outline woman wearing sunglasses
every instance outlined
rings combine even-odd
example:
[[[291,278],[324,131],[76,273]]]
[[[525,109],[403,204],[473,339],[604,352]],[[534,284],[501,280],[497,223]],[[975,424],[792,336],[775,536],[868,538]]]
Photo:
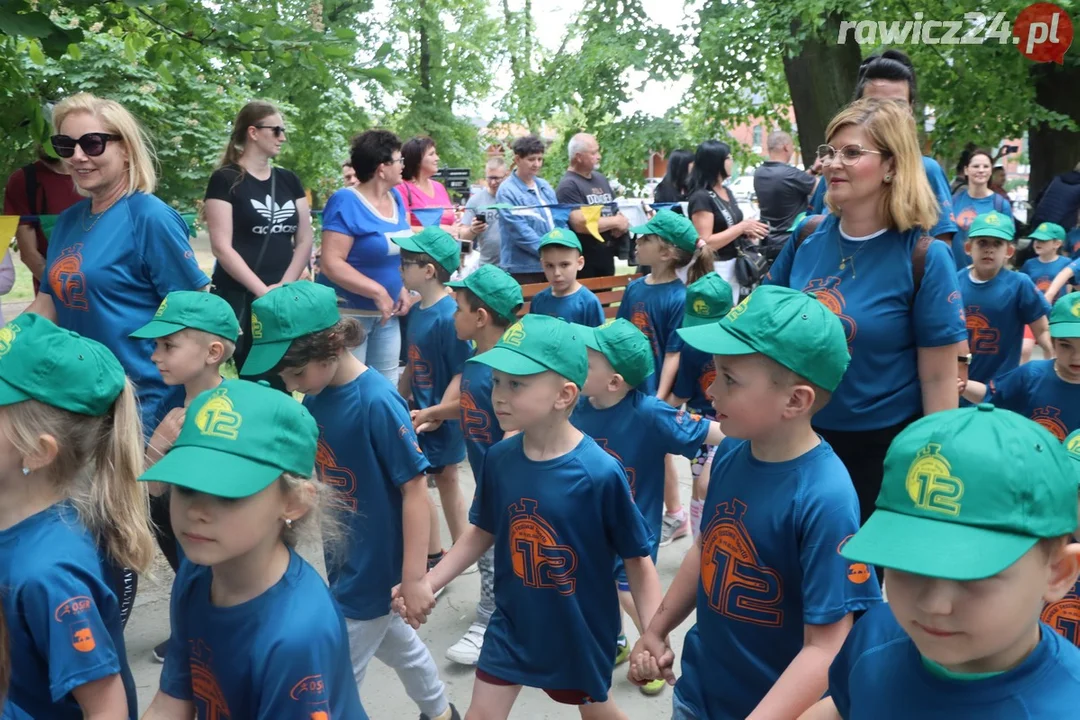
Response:
[[[213,291],[231,304],[243,329],[234,356],[237,368],[243,365],[251,346],[250,323],[250,303],[276,286],[299,279],[310,261],[313,238],[309,204],[300,179],[292,171],[272,167],[270,163],[280,152],[287,138],[283,120],[277,109],[267,101],[253,101],[246,104],[236,116],[231,134],[218,167],[210,178],[205,197],[205,211],[212,251],[217,261],[213,274]],[[275,375],[266,377],[276,388],[285,389],[279,378]]]
[[[881,483],[884,455],[891,441],[911,421],[926,414],[957,407],[957,344],[968,338],[951,247],[926,235],[938,221],[939,206],[924,169],[914,119],[904,104],[870,97],[853,103],[833,118],[826,131],[827,143],[819,148],[829,213],[803,242],[788,242],[773,265],[766,282],[812,292],[840,318],[846,331],[851,360],[847,372],[828,404],[814,416],[815,427],[846,465],[858,495],[864,522],[874,508]]]
[[[57,133],[52,138],[52,146],[68,167],[79,193],[87,198],[61,213],[51,234],[41,290],[27,310],[49,318],[66,328],[103,343],[114,353],[137,388],[144,430],[149,435],[168,410],[183,403],[183,386],[166,387],[151,358],[154,342],[128,338],[128,334],[151,320],[164,297],[171,291],[202,289],[210,282],[199,268],[188,240],[188,226],[177,212],[152,194],[156,186],[156,173],[148,140],[134,117],[119,103],[84,93],[69,97],[55,106],[53,118]]]

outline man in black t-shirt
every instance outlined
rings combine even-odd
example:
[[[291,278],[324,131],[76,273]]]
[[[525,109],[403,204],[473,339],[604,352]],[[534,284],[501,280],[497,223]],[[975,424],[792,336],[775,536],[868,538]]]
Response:
[[[764,244],[770,257],[776,257],[790,234],[789,230],[798,215],[806,210],[810,194],[814,191],[816,170],[812,167],[809,172],[802,171],[789,164],[794,152],[793,140],[787,132],[775,131],[768,136],[767,143],[769,159],[756,170],[754,176],[754,185],[760,209],[760,220],[771,227]]]
[[[584,214],[580,209],[572,211],[569,217],[570,228],[576,233],[582,245],[584,265],[577,278],[612,276],[615,272],[614,258],[629,229],[629,222],[626,217],[619,213],[610,184],[604,176],[595,169],[599,167],[601,157],[597,141],[593,136],[581,133],[571,138],[568,149],[570,161],[570,167],[555,189],[559,204],[578,205],[604,205],[597,227],[604,241],[599,241],[588,231]]]

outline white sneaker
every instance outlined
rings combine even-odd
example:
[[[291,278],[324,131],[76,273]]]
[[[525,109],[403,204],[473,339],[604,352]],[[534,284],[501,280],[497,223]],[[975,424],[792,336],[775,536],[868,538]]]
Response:
[[[464,570],[462,571],[461,575],[467,575],[472,574],[478,571],[478,565],[475,563],[473,563]]]
[[[462,638],[445,652],[446,658],[461,665],[473,666],[477,664],[483,644],[484,635],[486,631],[486,626],[473,622]]]

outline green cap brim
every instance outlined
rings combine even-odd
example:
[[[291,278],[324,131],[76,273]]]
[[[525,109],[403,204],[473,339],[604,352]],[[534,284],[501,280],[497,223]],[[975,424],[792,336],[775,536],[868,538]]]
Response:
[[[245,376],[259,375],[269,372],[282,360],[293,340],[281,340],[273,342],[252,345],[249,354],[240,370],[240,375]]]
[[[517,352],[505,347],[495,347],[493,349],[469,359],[467,362],[477,362],[510,375],[521,376],[535,375],[550,370],[548,367]]]
[[[143,339],[154,339],[174,334],[184,329],[185,326],[173,323],[160,321],[152,321],[128,335],[130,338]]]
[[[973,240],[979,237],[984,237],[1004,240],[1010,243],[1015,243],[1016,241],[1015,235],[1003,230],[993,229],[989,229],[987,230],[982,230],[976,235],[969,235],[968,240]]]
[[[421,248],[415,240],[415,235],[411,237],[397,237],[391,238],[394,243],[404,250],[415,253],[426,254],[427,251]]]
[[[4,380],[0,378],[0,406],[6,406],[15,404],[32,399],[31,396]]]
[[[629,229],[630,233],[638,235],[645,234],[655,234],[655,230],[647,223],[639,226],[634,226]]]
[[[712,355],[745,355],[759,352],[740,339],[731,334],[716,321],[693,327],[677,329],[677,332],[682,339],[693,348]]]
[[[1080,337],[1080,322],[1066,322],[1062,323],[1052,324],[1049,327],[1051,338],[1062,338],[1064,339]]]
[[[244,457],[209,448],[187,446],[175,447],[139,477],[139,481],[156,481],[187,488],[213,496],[229,498],[245,498],[260,492],[277,479],[284,471],[277,467]],[[214,472],[208,473],[199,468],[214,468]]]
[[[998,574],[1013,564],[1038,542],[1038,538],[886,511],[877,509],[858,532],[842,548],[841,555],[850,560],[929,577],[960,581],[984,579]]]
[[[719,322],[721,318],[711,317],[702,318],[688,313],[683,316],[682,328],[688,328],[699,327],[705,325],[714,324]]]
[[[1049,233],[1044,233],[1037,231],[1027,236],[1030,240],[1037,241],[1048,241],[1057,240],[1061,241],[1063,238],[1056,237]]]
[[[582,248],[576,238],[574,240],[566,239],[555,239],[545,240],[540,243],[539,248],[540,249],[551,246],[555,246],[564,247],[577,250],[581,252]]]

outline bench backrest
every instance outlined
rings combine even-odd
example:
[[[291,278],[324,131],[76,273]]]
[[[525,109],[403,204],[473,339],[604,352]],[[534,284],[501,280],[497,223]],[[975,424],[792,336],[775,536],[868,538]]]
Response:
[[[614,318],[618,312],[618,307],[626,288],[630,282],[640,277],[639,273],[579,279],[579,283],[594,292],[604,308],[606,318]],[[531,298],[549,286],[549,283],[535,283],[522,286],[522,291],[525,302],[519,312],[519,316],[526,314],[529,310]]]

